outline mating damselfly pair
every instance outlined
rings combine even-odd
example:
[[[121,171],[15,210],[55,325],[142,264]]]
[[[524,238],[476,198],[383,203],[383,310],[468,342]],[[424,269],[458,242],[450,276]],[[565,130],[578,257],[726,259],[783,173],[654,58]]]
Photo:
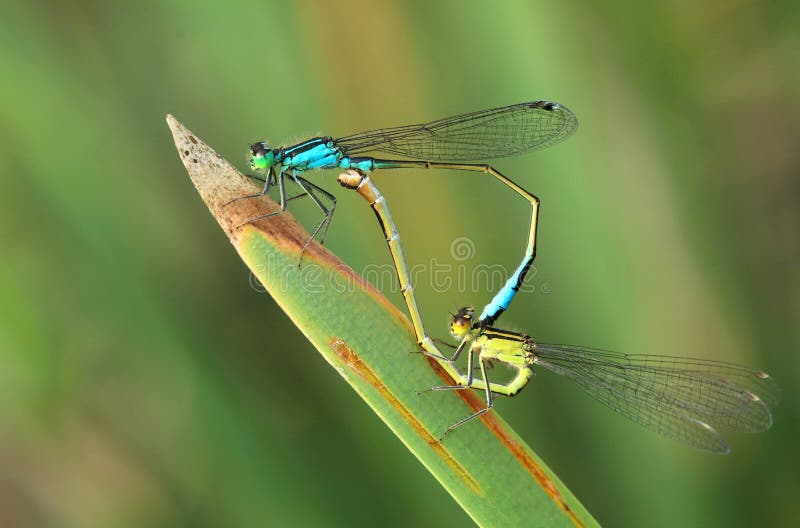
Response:
[[[534,101],[446,118],[422,124],[380,129],[338,138],[318,137],[290,146],[271,148],[265,141],[251,145],[250,165],[258,173],[265,174],[263,191],[240,199],[259,197],[276,184],[280,195],[280,211],[267,216],[283,213],[289,200],[309,196],[324,215],[306,245],[318,235],[323,241],[336,205],[334,196],[302,176],[308,171],[323,169],[344,169],[338,180],[343,186],[357,190],[371,205],[383,229],[395,266],[417,339],[426,354],[437,359],[454,380],[454,384],[427,390],[453,390],[476,389],[485,391],[486,407],[453,424],[444,434],[491,410],[494,394],[513,396],[526,386],[538,366],[573,380],[580,388],[624,416],[656,432],[696,448],[726,454],[728,445],[716,429],[750,432],[768,430],[773,420],[768,406],[777,404],[779,391],[773,380],[764,372],[728,363],[680,357],[628,355],[575,346],[542,344],[525,335],[491,327],[513,300],[535,257],[539,199],[489,165],[478,161],[518,155],[552,145],[570,136],[578,126],[574,114],[564,106],[550,101]],[[523,259],[510,278],[476,318],[470,307],[453,314],[450,334],[460,342],[452,356],[443,354],[426,332],[411,284],[400,237],[384,198],[367,174],[372,171],[397,168],[448,169],[487,173],[504,183],[531,205],[531,220]],[[509,366],[514,374],[509,383],[490,382],[486,366],[493,361]],[[287,178],[301,188],[301,194],[287,198],[286,185]],[[454,363],[466,351],[468,368],[462,373]],[[370,153],[387,153],[411,159],[388,159],[366,156]],[[481,378],[474,376],[476,359]]]

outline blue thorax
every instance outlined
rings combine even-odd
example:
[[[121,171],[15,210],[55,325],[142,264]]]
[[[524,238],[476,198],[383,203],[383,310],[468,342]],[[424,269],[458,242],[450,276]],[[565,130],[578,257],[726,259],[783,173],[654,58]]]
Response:
[[[336,146],[331,137],[317,137],[290,147],[279,149],[274,160],[282,166],[283,170],[292,170],[298,173],[310,170],[339,168],[344,169],[355,168],[367,172],[374,168],[373,158],[352,158],[345,156],[341,149]]]

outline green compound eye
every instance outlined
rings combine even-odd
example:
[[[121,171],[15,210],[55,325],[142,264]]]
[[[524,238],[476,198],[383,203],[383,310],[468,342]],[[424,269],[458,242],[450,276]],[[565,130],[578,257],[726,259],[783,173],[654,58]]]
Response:
[[[265,171],[271,167],[274,163],[274,155],[265,142],[258,142],[260,143],[255,143],[250,146],[250,165],[252,170],[257,171]]]

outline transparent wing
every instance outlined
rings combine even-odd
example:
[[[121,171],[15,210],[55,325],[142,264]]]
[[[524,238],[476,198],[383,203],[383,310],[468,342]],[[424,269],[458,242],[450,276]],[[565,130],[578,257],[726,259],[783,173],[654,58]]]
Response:
[[[728,445],[716,429],[750,432],[764,431],[772,425],[772,417],[768,406],[776,406],[780,398],[780,391],[774,380],[764,372],[729,363],[689,358],[648,355],[631,355],[573,346],[535,343],[533,349],[535,364],[573,380],[583,390],[618,413],[655,432],[697,448],[719,453],[728,453]]]
[[[577,127],[577,120],[571,111],[558,103],[546,101],[535,101],[459,115],[427,123],[374,130],[336,139],[333,143],[349,156],[371,152],[381,152],[430,161],[470,161],[512,156],[547,147],[563,140],[571,135]]]

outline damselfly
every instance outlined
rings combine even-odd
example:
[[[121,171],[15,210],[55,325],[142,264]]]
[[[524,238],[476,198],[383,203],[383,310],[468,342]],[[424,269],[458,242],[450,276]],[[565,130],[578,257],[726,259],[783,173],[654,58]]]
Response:
[[[539,199],[489,165],[471,162],[520,155],[558,143],[572,134],[578,125],[572,111],[557,103],[548,101],[535,101],[459,115],[421,124],[373,130],[339,138],[316,137],[295,145],[272,148],[265,142],[253,143],[250,148],[250,166],[258,174],[265,174],[262,192],[236,199],[244,199],[262,196],[274,185],[279,187],[280,211],[251,219],[247,223],[284,212],[289,200],[302,196],[309,196],[324,215],[303,249],[319,234],[323,242],[336,205],[334,196],[301,176],[307,171],[321,169],[357,169],[363,172],[381,169],[413,168],[422,169],[452,169],[487,173],[495,177],[528,201],[532,208],[531,222],[524,257],[514,273],[486,307],[476,323],[491,325],[508,306],[522,283],[534,259]],[[287,199],[285,185],[287,177],[301,188],[301,194]],[[363,156],[371,152],[387,153],[413,159],[408,160],[384,159]]]
[[[466,374],[461,374],[458,385],[437,387],[428,390],[476,389],[485,391],[486,407],[453,424],[446,433],[489,411],[493,405],[493,394],[513,396],[519,393],[533,377],[535,368],[540,367],[570,379],[591,396],[627,418],[655,432],[695,448],[721,454],[729,452],[728,444],[718,431],[760,432],[769,429],[772,423],[770,407],[778,404],[780,392],[774,380],[766,372],[730,363],[693,358],[650,355],[630,355],[584,347],[539,343],[524,334],[486,327],[476,334],[472,328],[474,312],[471,308],[462,308],[452,318],[451,333],[458,341],[471,334]],[[495,363],[506,365],[514,372],[511,380],[504,384],[489,381],[487,366]],[[474,376],[476,358],[482,379]]]

